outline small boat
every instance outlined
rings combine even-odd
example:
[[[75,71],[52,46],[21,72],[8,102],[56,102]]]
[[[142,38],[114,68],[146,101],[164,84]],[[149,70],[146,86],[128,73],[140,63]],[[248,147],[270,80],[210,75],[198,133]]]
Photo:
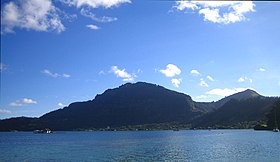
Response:
[[[54,133],[48,128],[40,130],[34,130],[33,133],[36,134],[47,134]]]
[[[278,128],[274,128],[273,131],[274,132],[279,132],[279,129]]]

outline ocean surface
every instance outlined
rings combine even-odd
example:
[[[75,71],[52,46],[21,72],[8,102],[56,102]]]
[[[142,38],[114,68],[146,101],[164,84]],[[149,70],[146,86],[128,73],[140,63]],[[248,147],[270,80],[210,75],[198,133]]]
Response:
[[[0,133],[0,162],[26,161],[37,162],[51,161],[64,162],[73,161],[77,162],[86,161],[95,161],[99,162],[104,161],[137,161],[141,162],[148,161],[220,161],[224,162],[251,161],[257,161],[262,162],[267,161],[276,162],[280,161],[280,133],[265,131],[241,130],[182,130],[178,131],[126,131],[104,132],[56,132],[52,134],[34,134],[31,132],[4,132]]]

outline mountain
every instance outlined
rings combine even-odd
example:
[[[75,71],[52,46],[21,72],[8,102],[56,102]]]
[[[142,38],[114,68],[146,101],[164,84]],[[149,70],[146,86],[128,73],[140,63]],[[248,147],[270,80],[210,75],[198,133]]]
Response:
[[[161,123],[179,122],[188,123],[196,116],[202,112],[195,108],[194,103],[190,96],[184,94],[169,90],[163,87],[153,84],[139,82],[134,84],[128,83],[114,89],[108,89],[102,95],[97,95],[94,99],[89,101],[72,103],[67,107],[50,112],[40,117],[36,121],[38,128],[48,127],[54,130],[65,130],[82,129],[95,128],[118,127],[130,125],[137,125]],[[0,130],[4,130],[1,127],[0,125]],[[21,130],[28,129],[26,128],[22,128]]]
[[[38,129],[38,122],[37,124],[38,118],[20,117],[15,117],[17,118],[12,118],[8,119],[0,120],[0,131],[32,131],[36,129]]]
[[[242,100],[253,99],[251,98],[261,97],[261,95],[260,95],[256,92],[254,90],[248,89],[247,90],[240,92],[237,93],[224,98],[218,101],[219,104],[222,105],[231,100],[234,99],[239,101]]]
[[[264,97],[252,90],[247,90],[227,97],[215,102],[194,102],[189,95],[170,90],[158,85],[142,82],[128,83],[116,88],[107,90],[103,93],[96,96],[93,100],[82,102],[75,102],[64,108],[50,112],[38,118],[25,118],[25,117],[0,120],[0,131],[21,130],[30,130],[48,128],[55,130],[100,129],[110,127],[115,128],[144,125],[155,125],[159,129],[167,125],[169,129],[171,126],[189,128],[192,126],[203,128],[203,127],[220,125],[227,126],[248,121],[255,121],[263,119],[267,113],[271,110],[270,106],[274,103],[275,98]]]
[[[192,121],[193,126],[196,127],[206,128],[209,127],[220,128],[227,127],[225,128],[232,127],[247,127],[252,128],[252,126],[256,125],[257,121],[266,120],[266,115],[271,109],[272,105],[276,102],[277,98],[275,97],[265,97],[250,89],[228,96],[216,102],[206,103],[201,102],[195,103],[196,107],[201,110],[205,112],[202,116]]]
[[[195,103],[195,107],[196,107],[200,110],[206,113],[210,112],[218,108],[219,108],[229,101],[234,99],[235,100],[242,101],[240,100],[245,100],[258,97],[262,96],[260,95],[256,92],[253,90],[248,89],[242,92],[239,92],[235,94],[228,96],[216,102],[197,102]]]
[[[50,125],[54,129],[67,130],[75,128],[101,128],[109,126],[112,127],[119,127],[125,125],[136,125],[154,123],[161,123],[178,121],[183,122],[189,122],[195,115],[200,113],[194,106],[191,97],[187,95],[166,89],[160,86],[147,83],[139,82],[134,84],[128,83],[114,89],[107,90],[102,94],[96,96],[94,100],[83,102],[79,102],[71,104],[67,107],[43,115],[40,119],[45,125]]]
[[[226,127],[233,127],[239,124],[254,122],[265,119],[267,113],[270,111],[273,104],[276,100],[276,98],[270,97],[256,96],[258,97],[253,97],[251,98],[238,100],[236,99],[232,99],[226,102],[225,104],[211,112],[205,114],[200,118],[193,122],[196,124],[193,126],[198,127],[221,127],[219,126]],[[257,123],[252,123],[255,124]]]

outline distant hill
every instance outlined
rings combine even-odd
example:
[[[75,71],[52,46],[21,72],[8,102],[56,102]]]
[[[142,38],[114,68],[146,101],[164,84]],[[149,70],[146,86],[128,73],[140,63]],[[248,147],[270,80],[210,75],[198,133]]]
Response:
[[[222,105],[231,100],[234,99],[239,101],[244,100],[255,98],[260,97],[262,96],[260,95],[256,92],[254,90],[248,89],[242,92],[239,92],[235,94],[229,96],[222,99],[217,102],[218,103],[221,105]]]
[[[204,112],[210,112],[218,108],[219,108],[229,101],[233,99],[236,100],[240,101],[243,100],[250,99],[262,96],[260,95],[256,92],[252,90],[248,89],[242,92],[239,92],[235,94],[228,96],[216,102],[196,102],[195,105],[197,108]]]
[[[132,84],[128,83],[116,88],[106,90],[103,94],[97,95],[94,99],[89,101],[72,103],[67,107],[50,112],[38,118],[25,118],[25,117],[0,120],[0,131],[23,130],[30,130],[48,128],[55,130],[99,129],[108,127],[113,128],[144,125],[156,125],[160,129],[162,125],[188,127],[204,127],[220,125],[227,126],[247,121],[257,121],[263,119],[267,113],[271,110],[271,106],[277,99],[261,96],[256,91],[248,90],[232,95],[216,102],[194,102],[191,97],[185,94],[170,90],[158,85],[142,82]]]
[[[193,121],[192,122],[194,127],[200,127],[204,128],[211,127],[217,128],[230,127],[243,127],[244,123],[250,124],[256,124],[257,121],[266,120],[266,116],[277,99],[277,97],[265,97],[259,94],[253,90],[247,89],[247,90],[228,96],[216,102],[207,103],[200,103],[202,102],[195,103],[195,104],[199,110],[199,106],[205,112],[202,116]],[[251,128],[253,125],[248,126]]]
[[[256,96],[258,97],[253,97],[251,98],[238,100],[236,99],[232,99],[228,101],[220,107],[216,109],[211,112],[205,114],[201,117],[192,123],[195,123],[194,127],[229,127],[246,122],[252,122],[254,121],[265,120],[266,116],[266,114],[270,111],[273,104],[276,100],[276,98],[265,97],[261,96]]]

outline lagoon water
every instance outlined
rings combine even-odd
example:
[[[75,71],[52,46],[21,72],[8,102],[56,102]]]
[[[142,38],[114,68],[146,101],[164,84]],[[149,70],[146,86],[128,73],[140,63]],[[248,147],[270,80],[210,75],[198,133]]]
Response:
[[[34,134],[31,132],[4,132],[0,133],[0,161],[6,162],[21,161],[41,162],[48,161],[68,162],[73,161],[149,161],[233,161],[270,161],[275,162],[280,161],[280,133],[265,131],[241,130],[214,130],[210,131],[206,130],[183,130],[181,131],[126,131],[104,132],[56,132],[52,134]]]

